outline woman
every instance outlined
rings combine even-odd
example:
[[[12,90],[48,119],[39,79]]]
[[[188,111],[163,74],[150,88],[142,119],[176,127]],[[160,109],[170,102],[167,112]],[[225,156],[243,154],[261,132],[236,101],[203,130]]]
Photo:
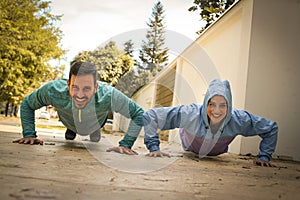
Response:
[[[246,111],[232,108],[232,99],[230,85],[227,80],[223,81],[216,79],[210,83],[205,96],[203,105],[193,104],[186,106],[167,107],[150,109],[143,114],[144,127],[145,133],[145,143],[150,152],[147,156],[169,156],[169,154],[160,151],[159,144],[160,144],[157,132],[157,129],[166,130],[180,128],[180,133],[183,149],[197,153],[200,157],[218,155],[228,151],[228,146],[237,135],[247,136],[252,136],[259,135],[262,139],[260,146],[260,151],[258,155],[258,159],[253,160],[255,164],[263,166],[276,166],[270,160],[275,149],[277,141],[278,127],[276,122],[254,115]]]

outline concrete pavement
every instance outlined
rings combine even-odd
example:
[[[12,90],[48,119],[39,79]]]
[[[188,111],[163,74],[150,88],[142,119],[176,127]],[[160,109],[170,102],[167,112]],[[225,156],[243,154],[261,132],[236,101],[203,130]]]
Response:
[[[1,146],[0,153],[0,199],[10,200],[29,199],[114,199],[119,200],[144,199],[243,199],[300,199],[300,164],[297,162],[274,160],[278,168],[263,168],[252,164],[252,157],[229,154],[201,159],[194,154],[183,152],[179,145],[163,143],[162,148],[174,156],[170,158],[151,158],[143,156],[147,152],[140,137],[133,148],[140,154],[136,156],[123,155],[106,151],[106,149],[117,144],[121,137],[120,133],[103,135],[100,143],[92,143],[83,138],[78,137],[73,141],[65,141],[63,130],[49,129],[38,129],[38,136],[44,140],[45,145],[27,145],[15,144],[11,141],[22,136],[20,126],[13,124],[4,124],[0,122],[0,142]]]

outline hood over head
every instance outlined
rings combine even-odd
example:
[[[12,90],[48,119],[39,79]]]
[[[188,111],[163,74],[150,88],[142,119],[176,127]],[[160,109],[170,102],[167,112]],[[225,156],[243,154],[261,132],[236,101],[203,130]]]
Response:
[[[202,109],[202,116],[206,126],[209,126],[208,118],[207,113],[207,108],[209,100],[214,96],[217,95],[223,96],[227,102],[228,110],[227,109],[227,114],[223,122],[223,125],[227,124],[231,117],[232,107],[232,98],[230,85],[228,80],[223,80],[223,81],[219,79],[215,79],[210,82],[210,83],[205,96]]]

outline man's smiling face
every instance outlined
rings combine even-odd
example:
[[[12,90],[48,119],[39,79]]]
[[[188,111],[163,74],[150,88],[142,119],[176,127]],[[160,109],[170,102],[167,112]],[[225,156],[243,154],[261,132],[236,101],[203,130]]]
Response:
[[[74,75],[71,76],[71,80],[68,80],[68,83],[69,93],[72,99],[74,106],[78,109],[83,109],[91,100],[93,96],[96,92],[98,85],[97,81],[95,85],[94,80],[94,78],[92,74],[87,74],[89,75],[82,75],[78,76]]]

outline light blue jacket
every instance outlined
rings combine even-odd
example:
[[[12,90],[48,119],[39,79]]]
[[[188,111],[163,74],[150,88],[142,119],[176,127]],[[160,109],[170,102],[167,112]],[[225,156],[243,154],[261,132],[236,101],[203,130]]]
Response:
[[[21,105],[21,120],[23,131],[23,137],[36,137],[35,124],[35,118],[34,111],[44,106],[53,105],[56,109],[60,120],[67,128],[81,135],[88,135],[98,129],[99,129],[106,119],[108,111],[118,112],[124,116],[131,119],[127,132],[123,140],[119,142],[119,145],[131,148],[139,133],[143,124],[142,117],[144,110],[122,93],[110,85],[98,81],[98,88],[96,93],[84,109],[79,110],[74,107],[68,90],[67,79],[61,79],[59,80],[51,81],[29,95],[24,99]]]
[[[258,135],[262,138],[258,159],[269,162],[276,146],[277,141],[278,127],[276,122],[254,115],[246,111],[232,108],[232,101],[230,85],[228,81],[223,81],[216,79],[210,83],[204,100],[204,104],[202,105],[195,104],[172,107],[166,107],[150,109],[143,114],[145,135],[144,140],[147,147],[151,152],[159,150],[159,144],[160,144],[157,132],[157,129],[166,130],[177,128],[180,128],[180,132],[183,148],[186,150],[192,151],[202,156],[209,155],[218,155],[227,152],[228,146],[237,135],[247,136],[253,136]],[[210,127],[207,114],[207,106],[210,99],[216,95],[221,95],[226,99],[228,107],[228,111],[226,116],[216,133],[213,134]]]

